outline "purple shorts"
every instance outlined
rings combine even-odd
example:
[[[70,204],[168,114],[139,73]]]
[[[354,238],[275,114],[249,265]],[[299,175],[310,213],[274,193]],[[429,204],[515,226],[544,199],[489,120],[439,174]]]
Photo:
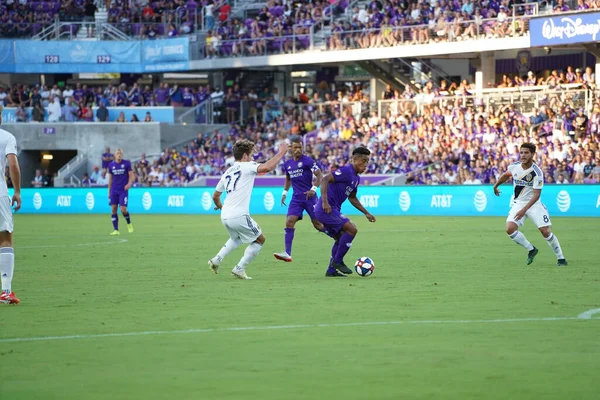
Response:
[[[305,210],[311,219],[311,220],[315,218],[315,207],[318,200],[317,195],[312,198],[307,200],[305,199],[296,199],[292,198],[288,208],[287,216],[297,216],[300,221],[303,217],[303,213]]]
[[[350,219],[346,217],[339,211],[334,209],[328,214],[324,212],[321,206],[320,201],[315,209],[315,215],[318,220],[325,226],[328,235],[334,237],[342,231],[344,224],[350,221]]]
[[[122,192],[111,192],[110,195],[110,205],[128,206],[128,194],[127,190]]]

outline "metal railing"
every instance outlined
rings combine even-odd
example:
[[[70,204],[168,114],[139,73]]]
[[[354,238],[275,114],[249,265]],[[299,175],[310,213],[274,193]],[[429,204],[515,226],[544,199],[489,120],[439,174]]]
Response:
[[[444,96],[436,97],[432,95],[420,94],[409,100],[400,99],[396,100],[378,100],[378,116],[385,116],[389,112],[393,115],[397,115],[407,111],[422,113],[425,107],[438,106],[443,109],[449,106],[476,107],[480,105],[500,107],[509,104],[514,104],[522,109],[530,110],[545,105],[551,107],[561,107],[567,105],[575,109],[580,107],[590,112],[594,100],[599,94],[587,89],[579,89],[548,90],[541,86],[537,91],[523,90],[485,92],[480,96],[469,95],[463,96]]]
[[[214,120],[214,103],[212,99],[208,97],[208,99],[198,104],[185,112],[179,116],[178,121],[181,124],[197,123],[204,124],[213,124]]]

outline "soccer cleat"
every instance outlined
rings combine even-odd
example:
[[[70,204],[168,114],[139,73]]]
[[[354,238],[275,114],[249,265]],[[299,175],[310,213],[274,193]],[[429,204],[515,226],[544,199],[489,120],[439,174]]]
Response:
[[[292,262],[292,257],[285,252],[280,252],[282,253],[275,253],[273,254],[276,259],[281,260],[287,262]]]
[[[351,274],[354,272],[349,268],[342,262],[343,263],[338,263],[332,262],[332,267],[341,272],[345,274]]]
[[[325,276],[326,277],[342,277],[346,278],[348,276],[341,273],[334,269],[332,270],[327,270]]]
[[[0,296],[0,303],[7,304],[11,304],[16,305],[20,303],[20,300],[15,296],[14,292],[6,293],[8,292],[2,292]]]
[[[134,231],[133,225],[132,224],[128,224],[127,227],[128,227],[128,231],[129,233],[133,233]]]
[[[563,258],[564,259],[558,259],[557,264],[555,265],[560,266],[568,266],[568,264],[567,260]]]
[[[252,278],[248,276],[247,275],[245,271],[237,267],[232,270],[232,276],[233,276],[240,279],[247,280],[252,280]]]
[[[533,249],[529,251],[528,256],[526,263],[528,265],[532,264],[535,258],[539,251],[535,246]]]
[[[120,232],[116,230],[112,232],[108,235],[113,236],[120,236]]]
[[[215,263],[214,263],[212,259],[211,258],[208,262],[209,267],[211,271],[215,274],[217,274],[218,273],[219,265]]]

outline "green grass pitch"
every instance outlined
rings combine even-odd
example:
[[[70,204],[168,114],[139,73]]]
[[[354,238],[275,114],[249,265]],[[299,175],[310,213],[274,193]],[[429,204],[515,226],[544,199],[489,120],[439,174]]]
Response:
[[[382,217],[373,225],[363,217],[353,217],[360,230],[346,261],[370,255],[377,265],[373,277],[324,278],[331,240],[313,230],[308,220],[297,225],[292,264],[276,261],[271,253],[283,250],[283,217],[255,216],[268,239],[262,252],[247,270],[253,281],[234,280],[229,272],[242,255],[241,248],[228,257],[215,277],[205,263],[228,239],[218,217],[132,215],[136,233],[128,234],[121,218],[121,238],[110,238],[110,216],[44,216],[16,215],[16,264],[13,288],[22,302],[19,306],[0,306],[0,399],[112,399],[292,400],[297,399],[433,399],[590,400],[600,398],[598,375],[600,368],[600,313],[583,320],[577,315],[600,307],[599,219],[554,218],[554,230],[571,265],[559,269],[549,246],[529,221],[523,232],[541,250],[533,265],[525,266],[526,251],[510,241],[504,232],[504,218],[464,218]],[[10,341],[16,338],[36,338],[40,340]]]

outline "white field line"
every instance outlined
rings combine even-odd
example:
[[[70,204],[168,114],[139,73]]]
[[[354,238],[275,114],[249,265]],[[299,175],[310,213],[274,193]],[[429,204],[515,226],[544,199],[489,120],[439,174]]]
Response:
[[[118,240],[113,240],[105,242],[95,242],[75,244],[67,244],[45,245],[21,246],[16,246],[17,250],[22,249],[50,248],[58,248],[75,247],[98,246],[109,245],[125,243],[129,241],[126,239],[116,239]]]
[[[85,339],[119,337],[164,335],[202,333],[247,331],[291,330],[321,328],[348,327],[376,326],[397,325],[426,325],[449,324],[478,324],[532,322],[578,320],[589,320],[593,314],[600,311],[600,309],[586,311],[576,317],[550,317],[528,318],[496,319],[452,320],[419,320],[397,321],[367,322],[358,322],[327,324],[310,324],[290,325],[258,326],[217,328],[174,330],[129,332],[119,333],[87,334],[58,336],[26,337],[0,339],[0,343],[7,343],[62,340],[77,339]]]

